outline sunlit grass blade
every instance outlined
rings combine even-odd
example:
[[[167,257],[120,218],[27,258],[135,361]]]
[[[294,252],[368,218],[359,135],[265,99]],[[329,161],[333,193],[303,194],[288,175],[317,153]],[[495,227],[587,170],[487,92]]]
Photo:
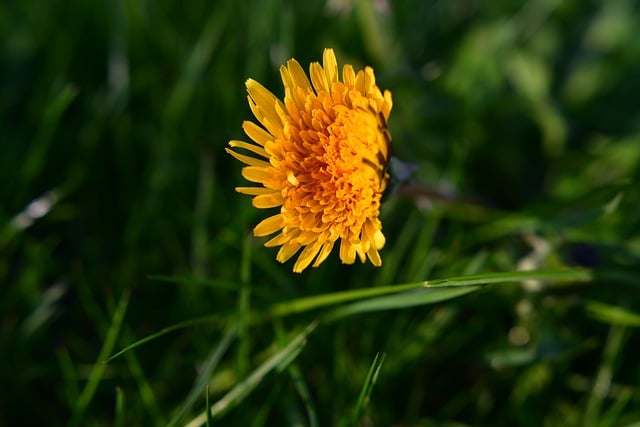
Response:
[[[447,279],[441,279],[425,282],[425,287],[447,287],[462,286],[483,285],[501,283],[509,283],[518,282],[526,280],[539,280],[557,283],[570,282],[590,282],[593,276],[589,270],[581,269],[559,269],[557,270],[540,270],[511,272],[491,273],[487,273]]]
[[[68,426],[80,426],[85,412],[94,395],[106,369],[107,365],[104,361],[112,351],[121,329],[129,299],[129,292],[125,291],[121,297],[114,311],[112,319],[96,362],[91,369],[88,380],[83,390],[73,408],[73,413]]]
[[[408,308],[421,305],[432,304],[461,296],[480,289],[480,286],[469,286],[465,287],[434,289],[429,289],[421,288],[387,296],[377,297],[355,302],[332,310],[327,315],[323,316],[323,320],[329,321],[359,313]]]
[[[233,327],[226,331],[226,332],[218,344],[211,353],[204,364],[198,377],[194,383],[187,397],[176,414],[168,424],[170,426],[176,425],[184,415],[193,405],[196,402],[219,363],[222,357],[228,349],[232,341],[237,335],[237,328]]]
[[[187,424],[187,427],[199,427],[205,423],[207,416],[206,412],[210,412],[211,417],[215,418],[221,415],[244,400],[260,383],[267,374],[276,369],[285,369],[284,362],[290,363],[294,360],[290,355],[298,353],[305,344],[306,338],[316,327],[316,322],[309,325],[299,334],[292,339],[287,345],[264,362],[256,369],[244,380],[231,389],[228,393],[215,403],[206,411],[195,418]]]
[[[623,326],[611,325],[609,332],[603,351],[601,361],[594,379],[590,394],[587,401],[583,416],[583,426],[587,427],[600,425],[601,412],[604,401],[608,396],[613,378],[617,361],[623,353],[627,329]]]
[[[351,425],[355,427],[359,425],[359,421],[363,415],[365,410],[369,403],[372,391],[377,381],[379,373],[383,364],[385,358],[385,354],[377,353],[370,367],[362,388],[359,395],[358,400],[353,412],[351,419]]]
[[[206,427],[211,427],[213,422],[211,414],[211,413],[212,412],[207,409],[210,408],[211,403],[210,402],[210,393],[209,386],[206,387],[205,402],[206,423]]]
[[[394,294],[421,288],[454,287],[482,285],[501,283],[511,283],[526,280],[543,280],[555,282],[587,282],[591,280],[591,274],[588,270],[580,269],[564,269],[560,270],[530,271],[491,273],[418,282],[388,286],[350,290],[302,298],[274,305],[267,312],[269,316],[279,317],[308,311],[324,307],[372,297]]]
[[[636,327],[640,327],[640,314],[628,311],[620,307],[602,303],[595,301],[590,301],[586,303],[585,307],[588,313],[594,318],[603,322],[623,326]]]
[[[389,286],[384,286],[372,288],[358,289],[319,295],[301,298],[273,305],[267,312],[269,316],[278,317],[309,311],[323,307],[376,296],[395,293],[418,288],[425,286],[422,282],[405,285]]]

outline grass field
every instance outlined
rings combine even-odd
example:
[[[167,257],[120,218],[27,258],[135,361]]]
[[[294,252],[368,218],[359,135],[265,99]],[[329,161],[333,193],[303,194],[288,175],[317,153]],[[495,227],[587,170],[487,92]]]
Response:
[[[639,7],[634,0],[536,1],[309,0],[129,1],[23,1],[0,4],[0,380],[0,425],[13,426],[500,426],[640,426],[640,72]],[[233,188],[244,185],[240,163],[224,152],[229,140],[245,138],[241,121],[253,119],[243,83],[251,77],[282,97],[279,66],[293,56],[304,66],[321,59],[325,47],[334,48],[340,64],[374,67],[378,85],[392,92],[394,104],[389,121],[394,156],[416,166],[412,181],[386,197],[380,214],[386,240],[380,269],[367,264],[342,265],[336,249],[322,265],[298,274],[250,231],[266,214]]]

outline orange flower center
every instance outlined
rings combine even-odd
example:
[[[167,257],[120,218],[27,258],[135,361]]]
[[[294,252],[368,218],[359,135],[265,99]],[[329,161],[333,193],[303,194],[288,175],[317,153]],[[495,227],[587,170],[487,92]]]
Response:
[[[371,110],[348,105],[365,105],[369,102],[357,91],[346,91],[344,85],[338,82],[333,85],[334,99],[327,92],[307,93],[304,111],[299,111],[294,103],[285,101],[288,112],[279,112],[284,125],[283,140],[276,143],[283,145],[283,161],[276,165],[284,190],[285,201],[282,211],[284,222],[288,227],[318,233],[331,229],[329,241],[341,238],[356,241],[366,220],[378,216],[381,196],[386,186],[385,168],[387,152],[383,120]]]

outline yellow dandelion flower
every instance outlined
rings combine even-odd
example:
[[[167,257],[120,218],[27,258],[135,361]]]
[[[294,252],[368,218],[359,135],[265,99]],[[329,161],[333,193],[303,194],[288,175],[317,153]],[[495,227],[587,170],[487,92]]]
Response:
[[[386,244],[379,216],[381,198],[388,181],[386,169],[390,154],[390,135],[386,127],[392,105],[391,92],[378,89],[372,67],[356,72],[351,65],[345,65],[339,79],[337,62],[333,49],[324,49],[323,66],[316,62],[309,66],[310,81],[299,63],[293,58],[280,68],[285,93],[283,102],[253,79],[247,80],[248,101],[252,111],[261,126],[249,121],[243,123],[244,132],[254,142],[230,141],[226,151],[246,165],[242,171],[243,178],[262,186],[235,188],[238,192],[254,196],[253,205],[258,208],[279,208],[279,213],[263,220],[254,229],[255,236],[277,235],[265,243],[266,247],[280,246],[276,259],[284,263],[302,249],[293,268],[294,272],[301,272],[312,263],[315,268],[326,259],[339,239],[339,253],[342,263],[353,264],[357,255],[363,263],[368,258],[376,267],[381,265],[380,249]],[[238,149],[244,150],[252,155],[241,154]]]

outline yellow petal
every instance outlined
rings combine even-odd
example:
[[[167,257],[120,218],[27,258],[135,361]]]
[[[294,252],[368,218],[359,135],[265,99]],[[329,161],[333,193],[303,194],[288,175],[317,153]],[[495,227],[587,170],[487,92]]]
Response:
[[[253,166],[247,166],[242,169],[242,176],[249,181],[259,183],[263,183],[273,178],[273,170],[271,167]]]
[[[381,258],[377,249],[373,247],[372,247],[368,250],[367,255],[372,264],[377,267],[381,266],[382,262]]]
[[[369,241],[374,248],[379,249],[383,248],[385,244],[385,239],[384,235],[380,229],[376,226],[372,220],[368,220],[370,221],[365,222],[363,229],[364,233],[364,240]]]
[[[270,163],[263,160],[256,159],[252,157],[240,154],[239,154],[228,148],[225,148],[225,151],[231,155],[238,160],[246,164],[254,167],[258,167],[265,168],[270,167]]]
[[[333,49],[328,48],[323,51],[323,66],[330,88],[332,84],[338,80],[338,67],[336,57]]]
[[[342,77],[344,83],[348,88],[352,88],[355,86],[356,76],[353,67],[348,64],[343,66]]]
[[[366,253],[364,249],[362,244],[358,244],[354,246],[356,250],[356,254],[358,255],[359,260],[363,263],[366,261],[367,257],[366,258]]]
[[[269,154],[265,151],[263,147],[253,144],[242,141],[232,140],[229,141],[229,145],[234,148],[241,148],[249,151],[266,158],[269,158]]]
[[[244,121],[242,125],[244,132],[245,130],[246,135],[259,145],[264,146],[268,142],[273,141],[274,137],[264,129],[254,123],[250,121]]]
[[[381,111],[385,118],[385,120],[388,120],[393,105],[391,92],[387,90],[385,90],[384,95],[384,101],[382,106]]]
[[[319,254],[318,255],[313,265],[313,267],[317,267],[318,266],[328,257],[332,250],[335,242],[333,241],[329,241],[324,243]]]
[[[312,244],[305,247],[305,248],[301,253],[295,263],[293,269],[294,272],[298,273],[302,272],[305,268],[309,266],[313,260],[320,250],[322,245],[321,242],[316,241]]]
[[[260,237],[269,235],[274,233],[278,231],[283,228],[284,223],[283,218],[281,214],[278,214],[267,218],[263,220],[255,227],[253,231],[255,236]]]
[[[282,124],[279,116],[276,111],[276,105],[283,104],[273,94],[259,83],[249,78],[246,83],[247,90],[249,93],[249,103],[252,111],[256,117],[273,136],[278,136],[282,128]]]
[[[282,245],[297,237],[298,233],[296,229],[294,231],[287,233],[282,232],[268,241],[263,245],[266,247],[273,247]]]
[[[374,247],[377,249],[381,249],[384,247],[386,240],[384,236],[384,235],[380,229],[379,229],[375,232],[374,237],[374,243],[375,243]]]
[[[364,71],[364,92],[362,92],[366,95],[371,94],[373,93],[373,89],[375,85],[375,76],[372,68],[370,67],[366,67]]]
[[[313,89],[312,88],[311,84],[306,74],[301,66],[298,62],[294,60],[294,61],[290,62],[289,67],[290,72],[296,87],[304,91],[309,92]]]
[[[253,195],[255,196],[265,194],[270,194],[274,192],[274,190],[269,188],[261,187],[236,187],[235,190],[236,191],[242,194]]]
[[[279,262],[283,263],[290,259],[300,249],[301,245],[291,241],[289,241],[281,247],[277,254],[276,258]]]
[[[251,110],[254,115],[262,125],[266,128],[268,132],[276,137],[280,137],[282,134],[282,125],[280,121],[275,122],[267,116],[263,110],[255,103],[251,97],[248,97],[248,102]]]
[[[285,88],[290,89],[302,89],[303,92],[308,92],[312,90],[311,85],[302,67],[295,59],[290,59],[285,66],[280,67],[280,72]]]
[[[316,93],[325,92],[330,92],[329,86],[326,75],[320,64],[317,62],[313,62],[315,63],[310,64],[310,72],[311,80],[315,89]]]
[[[343,264],[353,264],[355,260],[356,252],[356,247],[345,239],[341,239],[340,250],[340,258]]]
[[[296,241],[302,245],[307,245],[311,243],[312,242],[317,241],[319,236],[318,233],[311,231],[301,231],[301,232]]]
[[[264,194],[255,196],[252,201],[253,206],[257,208],[270,208],[280,206],[284,203],[284,199],[280,192],[273,192],[269,194]]]
[[[363,71],[359,71],[356,75],[355,81],[354,88],[363,95],[365,95],[365,80],[364,73]]]

